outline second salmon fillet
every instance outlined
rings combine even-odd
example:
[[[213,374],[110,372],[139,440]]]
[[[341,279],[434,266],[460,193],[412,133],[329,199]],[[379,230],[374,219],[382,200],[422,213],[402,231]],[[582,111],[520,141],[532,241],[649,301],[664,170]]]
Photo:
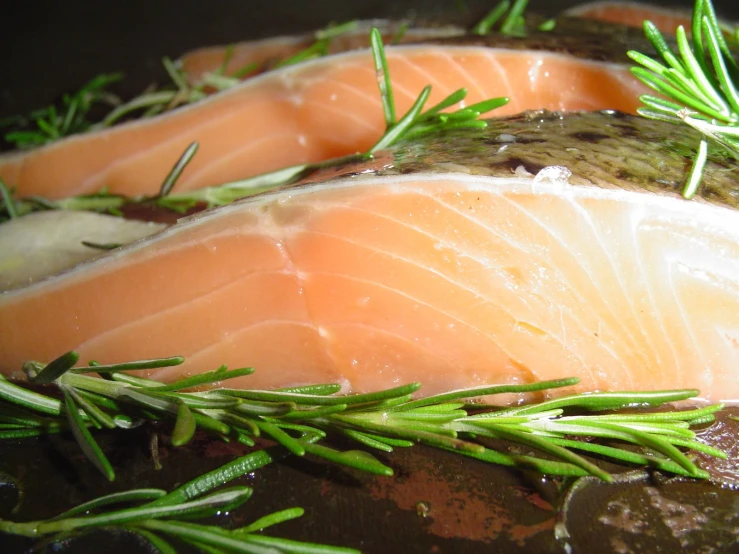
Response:
[[[536,113],[492,122],[486,130],[454,133],[402,144],[368,162],[347,166],[326,182],[319,173],[314,180],[187,218],[165,231],[61,275],[0,296],[0,369],[13,374],[28,357],[48,361],[69,349],[102,363],[175,355],[186,356],[185,365],[152,373],[164,381],[221,366],[254,366],[257,373],[231,384],[255,388],[340,381],[353,391],[367,391],[414,381],[423,382],[425,394],[491,382],[516,383],[569,376],[581,377],[580,390],[698,388],[710,400],[739,400],[739,212],[736,204],[737,180],[719,159],[707,165],[702,201],[686,201],[679,196],[693,133],[675,126],[612,113],[562,115]]]

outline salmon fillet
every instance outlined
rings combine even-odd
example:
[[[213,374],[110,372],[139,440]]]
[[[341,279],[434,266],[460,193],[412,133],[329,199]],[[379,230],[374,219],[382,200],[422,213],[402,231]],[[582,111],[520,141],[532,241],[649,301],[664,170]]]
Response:
[[[679,196],[696,133],[676,126],[611,112],[563,115],[537,112],[491,122],[487,129],[446,134],[399,145],[374,160],[313,176],[309,181],[187,218],[162,232],[56,277],[0,295],[0,369],[11,375],[28,357],[47,361],[70,349],[102,363],[174,355],[186,356],[185,365],[150,373],[166,381],[225,365],[256,367],[256,374],[231,383],[236,386],[267,387],[342,381],[349,391],[366,391],[421,380],[426,394],[492,382],[518,383],[569,376],[582,378],[578,390],[641,390],[695,387],[709,400],[739,400],[739,188],[735,170],[719,159],[708,162],[700,201],[686,201]]]
[[[244,178],[295,164],[314,162],[366,150],[380,137],[385,128],[370,51],[362,50],[331,56],[261,74],[234,88],[172,112],[107,129],[66,138],[37,149],[0,156],[0,177],[22,197],[37,195],[52,199],[107,190],[126,195],[155,194],[170,169],[190,143],[198,140],[201,150],[177,183],[178,190],[199,188]],[[607,62],[610,41],[591,30],[589,42],[579,35],[576,41],[551,33],[523,40],[509,37],[466,37],[430,44],[387,47],[387,51],[399,114],[407,110],[425,85],[433,85],[430,102],[436,102],[460,87],[469,88],[468,103],[508,95],[512,101],[496,113],[503,115],[533,108],[561,110],[615,109],[633,113],[639,105],[638,96],[648,90],[629,73],[627,64]],[[618,60],[623,61],[626,49],[619,46]],[[576,44],[590,43],[591,49],[578,49]],[[489,47],[502,41],[507,48]]]

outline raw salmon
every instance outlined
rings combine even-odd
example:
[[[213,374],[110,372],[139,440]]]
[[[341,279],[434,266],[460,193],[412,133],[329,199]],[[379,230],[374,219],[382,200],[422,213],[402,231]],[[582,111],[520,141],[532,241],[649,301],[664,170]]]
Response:
[[[245,81],[242,85],[166,114],[101,131],[70,137],[38,149],[0,157],[0,175],[20,197],[34,195],[56,198],[105,190],[128,195],[155,194],[168,171],[190,143],[199,140],[201,150],[179,180],[178,189],[193,189],[247,177],[294,164],[313,162],[368,149],[383,132],[383,119],[373,63],[368,50],[344,53],[276,70]],[[574,38],[569,30],[532,34],[526,39],[496,36],[451,38],[427,44],[387,47],[387,51],[399,113],[406,111],[425,85],[432,84],[432,104],[460,87],[469,88],[468,103],[499,96],[510,96],[511,102],[497,113],[512,114],[531,108],[570,110],[612,108],[632,113],[639,105],[638,96],[647,90],[628,71],[624,39],[629,33],[607,34],[596,24]]]
[[[567,376],[580,376],[579,390],[621,390],[696,387],[710,400],[739,400],[739,188],[736,168],[720,157],[708,162],[699,200],[687,201],[679,196],[698,136],[689,129],[617,113],[558,114],[537,112],[491,121],[487,129],[443,134],[401,144],[367,162],[313,175],[309,181],[186,218],[164,231],[63,274],[0,296],[0,368],[10,374],[29,358],[47,361],[70,349],[102,363],[179,354],[188,357],[185,365],[152,373],[165,380],[226,365],[255,367],[257,372],[233,385],[266,387],[337,381],[358,392],[414,381],[423,381],[425,394],[490,382],[525,382]]]

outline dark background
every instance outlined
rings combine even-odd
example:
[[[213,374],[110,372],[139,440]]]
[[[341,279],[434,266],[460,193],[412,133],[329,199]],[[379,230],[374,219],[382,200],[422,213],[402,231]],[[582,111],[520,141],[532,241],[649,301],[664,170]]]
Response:
[[[22,113],[50,103],[63,93],[75,90],[99,73],[123,71],[127,78],[117,90],[123,97],[133,97],[154,80],[164,81],[166,77],[161,67],[161,56],[177,57],[191,48],[322,28],[332,21],[341,22],[355,18],[414,17],[474,22],[496,4],[496,0],[258,0],[12,0],[3,4],[0,44],[0,117]],[[561,9],[580,3],[575,0],[531,0],[530,10],[556,15]],[[728,0],[717,0],[713,3],[720,13],[739,20],[739,3]],[[692,6],[691,0],[649,0],[655,4]]]

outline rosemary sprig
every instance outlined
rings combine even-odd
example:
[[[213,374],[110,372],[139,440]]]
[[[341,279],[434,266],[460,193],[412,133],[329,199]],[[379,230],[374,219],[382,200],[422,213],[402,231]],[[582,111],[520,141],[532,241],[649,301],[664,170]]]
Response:
[[[683,25],[676,29],[678,51],[674,52],[655,25],[648,21],[644,21],[644,32],[661,58],[663,63],[635,51],[628,51],[629,57],[643,67],[633,67],[632,72],[637,78],[662,96],[642,95],[640,99],[645,106],[637,111],[644,117],[678,123],[684,123],[700,131],[703,137],[699,142],[698,151],[683,191],[684,198],[692,198],[697,191],[707,157],[709,144],[722,150],[729,156],[739,161],[739,92],[736,87],[739,80],[739,68],[725,38],[724,33],[715,13],[711,0],[696,0],[693,11],[690,39]]]
[[[275,68],[285,67],[313,59],[329,55],[329,49],[332,41],[336,38],[357,29],[359,23],[355,20],[336,25],[333,24],[315,33],[315,42],[308,47],[287,58],[279,61],[274,64]]]
[[[222,439],[253,445],[256,437],[270,438],[295,455],[311,454],[325,460],[380,475],[392,475],[392,470],[363,450],[338,451],[316,442],[338,432],[363,446],[388,452],[420,443],[497,464],[530,468],[552,475],[594,475],[609,482],[612,476],[575,452],[581,450],[625,464],[649,464],[667,472],[698,478],[708,477],[678,448],[685,448],[723,458],[724,453],[696,441],[691,425],[711,422],[720,405],[700,409],[659,413],[641,412],[613,415],[571,415],[571,411],[597,411],[656,406],[696,396],[696,390],[586,394],[570,396],[527,406],[504,409],[468,403],[470,399],[505,393],[528,393],[570,386],[578,379],[563,379],[524,385],[500,385],[461,390],[417,400],[411,399],[421,384],[411,384],[368,394],[340,395],[338,385],[317,385],[274,391],[219,388],[190,392],[186,391],[250,374],[251,368],[229,370],[224,367],[168,384],[122,372],[179,365],[184,360],[178,357],[110,365],[76,366],[77,356],[72,351],[46,365],[31,361],[23,365],[31,383],[54,383],[63,395],[63,401],[0,378],[0,439],[38,435],[70,429],[86,454],[107,478],[114,479],[114,471],[93,438],[95,428],[126,428],[145,420],[173,420],[171,443],[176,446],[188,443],[197,428]],[[530,448],[545,455],[525,455],[490,448],[483,439],[498,439]],[[643,453],[619,446],[572,440],[572,436],[610,440],[642,446]],[[105,380],[84,374],[99,373]]]
[[[14,127],[18,129],[5,134],[5,141],[13,145],[17,148],[27,148],[42,145],[70,135],[84,132],[90,129],[92,125],[89,119],[89,115],[94,106],[99,105],[117,106],[120,102],[120,98],[105,90],[112,84],[121,80],[123,75],[119,73],[99,75],[87,83],[77,93],[64,95],[59,109],[54,105],[35,111],[27,116],[21,116],[5,119],[0,123],[0,127]]]
[[[2,200],[2,205],[6,214],[6,219],[12,219],[18,217],[20,213],[13,198],[12,192],[10,191],[2,178],[0,178],[0,200]]]
[[[252,63],[236,71],[234,75],[230,76],[225,75],[225,67],[231,54],[227,49],[223,65],[214,71],[205,73],[200,80],[194,83],[189,82],[179,63],[174,61],[167,57],[162,58],[162,63],[170,79],[170,84],[146,92],[125,103],[118,106],[105,116],[102,121],[92,126],[90,130],[97,130],[112,126],[124,119],[136,115],[143,117],[150,117],[176,108],[183,105],[197,102],[207,97],[209,90],[222,91],[234,87],[242,81],[237,75],[246,75],[257,69]]]

